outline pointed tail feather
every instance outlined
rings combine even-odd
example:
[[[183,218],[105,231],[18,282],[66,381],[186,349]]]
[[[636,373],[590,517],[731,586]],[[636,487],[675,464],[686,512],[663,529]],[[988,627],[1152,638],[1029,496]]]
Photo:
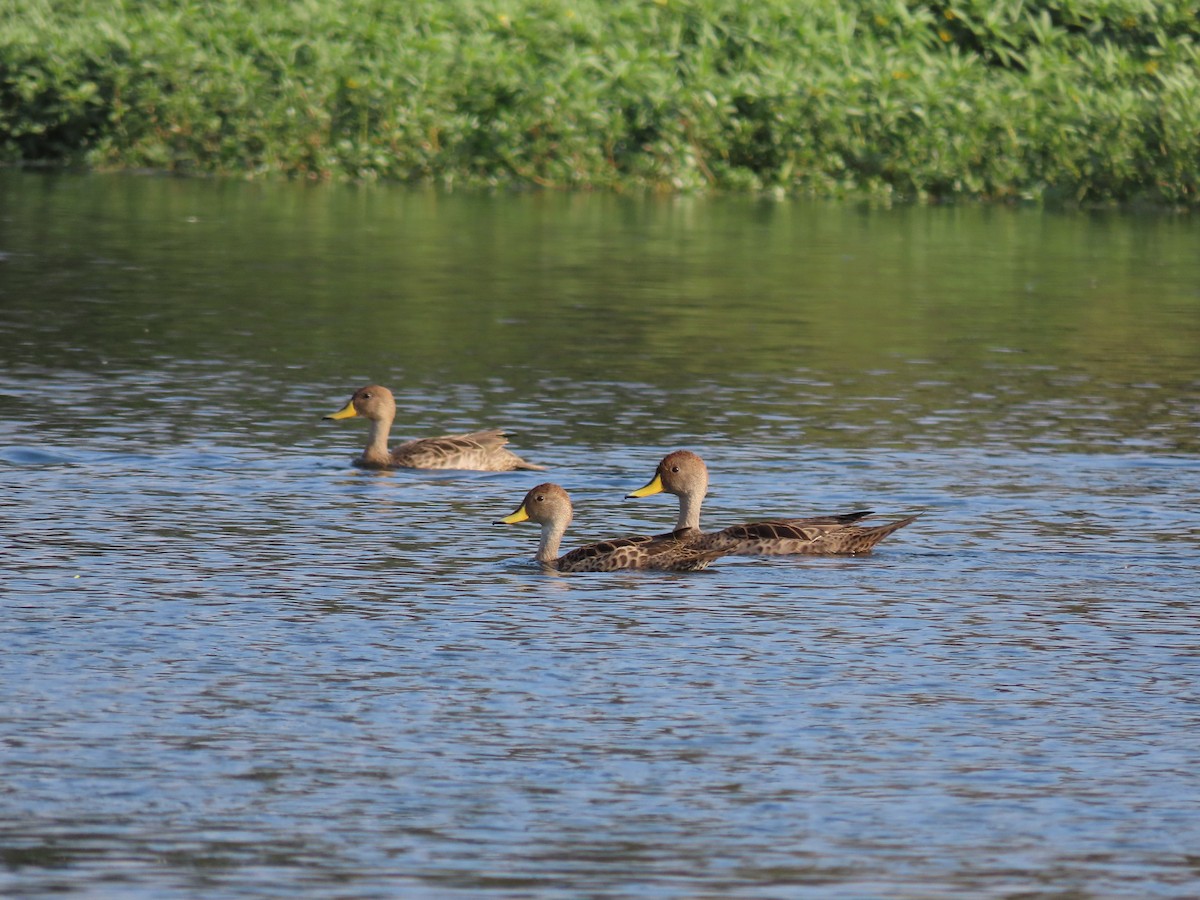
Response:
[[[862,549],[857,549],[853,552],[865,552],[870,550],[884,539],[896,531],[914,522],[922,514],[917,514],[883,525],[862,528],[860,536],[863,540]]]

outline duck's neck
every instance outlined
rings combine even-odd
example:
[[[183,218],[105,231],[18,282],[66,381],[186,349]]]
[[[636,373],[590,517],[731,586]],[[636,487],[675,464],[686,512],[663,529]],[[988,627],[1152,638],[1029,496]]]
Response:
[[[537,561],[545,565],[551,565],[557,560],[559,548],[568,523],[557,522],[545,522],[542,526],[540,541],[536,557]]]
[[[698,491],[679,494],[679,513],[675,530],[686,529],[699,529],[701,505],[704,497],[704,491]]]
[[[387,465],[391,459],[388,448],[388,439],[392,421],[391,417],[376,419],[370,419],[367,445],[363,453],[363,460],[368,463],[379,465]]]

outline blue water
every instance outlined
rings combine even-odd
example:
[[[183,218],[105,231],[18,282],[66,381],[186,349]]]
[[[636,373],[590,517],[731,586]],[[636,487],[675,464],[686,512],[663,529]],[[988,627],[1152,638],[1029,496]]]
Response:
[[[717,202],[677,211],[604,198],[456,197],[124,179],[9,176],[0,268],[0,524],[0,894],[17,897],[744,897],[1188,897],[1200,894],[1200,686],[1198,376],[1200,262],[1166,253],[1195,239],[1195,225],[1009,211],[902,210],[868,215],[875,251],[836,206],[776,213]],[[568,486],[578,510],[566,544],[670,527],[671,498],[621,499],[648,480],[660,455],[682,445],[703,454],[713,475],[704,521],[875,508],[878,517],[924,513],[865,558],[725,559],[706,572],[549,576],[531,566],[535,528],[492,526],[543,476]],[[391,384],[402,408],[397,437],[497,424],[510,429],[517,452],[551,468],[543,473],[366,473],[348,465],[365,437],[359,422],[320,422],[368,379]],[[1044,281],[1086,287],[1100,262],[1060,251],[1107,239],[1124,248],[1125,280],[1067,312],[1052,303],[1033,328],[1024,286],[1007,293],[988,260],[1020,258]],[[913,242],[934,261],[884,295],[846,259]],[[770,329],[750,328],[745,308],[698,285],[777,284]],[[483,216],[508,223],[492,233],[491,266],[465,266],[449,235]],[[843,259],[845,304],[785,303],[806,270],[830,280]],[[660,264],[645,274],[654,291],[621,299],[610,285],[642,282],[612,264],[649,248]],[[717,267],[713,254],[741,224],[764,235],[761,255],[741,244]],[[971,270],[981,272],[977,316],[952,314]],[[806,223],[787,265],[765,236],[796,229]],[[184,254],[188,218],[222,220]],[[347,252],[382,239],[422,255]],[[346,287],[399,284],[383,301]],[[1050,261],[1021,243],[1034,230]]]

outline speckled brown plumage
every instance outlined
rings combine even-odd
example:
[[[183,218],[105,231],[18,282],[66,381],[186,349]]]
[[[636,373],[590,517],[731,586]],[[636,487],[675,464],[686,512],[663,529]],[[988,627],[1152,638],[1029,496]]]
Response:
[[[407,441],[389,450],[388,437],[396,410],[394,397],[388,389],[379,385],[368,385],[356,391],[342,409],[323,418],[333,420],[360,416],[369,420],[368,442],[363,454],[354,461],[356,465],[367,468],[453,469],[486,471],[541,470],[545,467],[527,462],[506,448],[507,440],[502,430],[492,429],[466,434],[441,436]]]
[[[667,455],[658,465],[654,478],[646,485],[626,496],[642,497],[661,492],[671,493],[679,497],[679,516],[673,536],[703,550],[717,550],[727,555],[860,554],[868,553],[884,538],[915,520],[916,515],[879,526],[865,526],[855,524],[872,512],[860,511],[838,515],[776,520],[736,525],[714,532],[703,532],[699,526],[700,508],[708,486],[707,468],[699,456],[689,451],[679,450]]]
[[[824,522],[814,523],[806,520],[762,522],[731,526],[716,532],[705,533],[697,529],[685,529],[680,536],[689,535],[692,546],[723,551],[726,555],[782,555],[805,554],[848,555],[869,553],[884,538],[915,520],[915,515],[880,526],[843,525]],[[866,513],[849,515],[859,517]]]
[[[568,494],[561,486],[545,482],[531,489],[515,512],[497,522],[503,524],[531,521],[541,525],[541,537],[536,559],[544,567],[562,572],[607,572],[628,569],[647,569],[681,571],[697,571],[705,568],[715,559],[725,554],[721,550],[700,548],[671,535],[618,538],[585,545],[559,557],[557,553],[564,533],[573,516],[573,508]]]

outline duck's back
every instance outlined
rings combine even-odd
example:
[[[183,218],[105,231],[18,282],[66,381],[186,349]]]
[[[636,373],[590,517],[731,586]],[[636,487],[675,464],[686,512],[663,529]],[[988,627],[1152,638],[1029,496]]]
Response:
[[[555,561],[554,567],[561,572],[605,572],[626,569],[649,569],[673,571],[697,571],[703,569],[724,553],[715,549],[697,547],[668,535],[655,537],[641,536],[607,540],[583,546],[569,552]]]
[[[394,447],[391,451],[392,464],[399,467],[427,469],[458,469],[484,471],[541,470],[546,467],[527,462],[506,448],[507,439],[501,430],[486,430],[468,434],[443,436],[411,440]]]
[[[691,539],[693,545],[705,549],[715,549],[729,555],[790,555],[805,554],[828,555],[852,555],[870,552],[884,538],[915,520],[917,515],[876,527],[852,524],[869,513],[864,512],[810,519],[779,520],[734,525],[717,532],[703,533],[695,529]]]

